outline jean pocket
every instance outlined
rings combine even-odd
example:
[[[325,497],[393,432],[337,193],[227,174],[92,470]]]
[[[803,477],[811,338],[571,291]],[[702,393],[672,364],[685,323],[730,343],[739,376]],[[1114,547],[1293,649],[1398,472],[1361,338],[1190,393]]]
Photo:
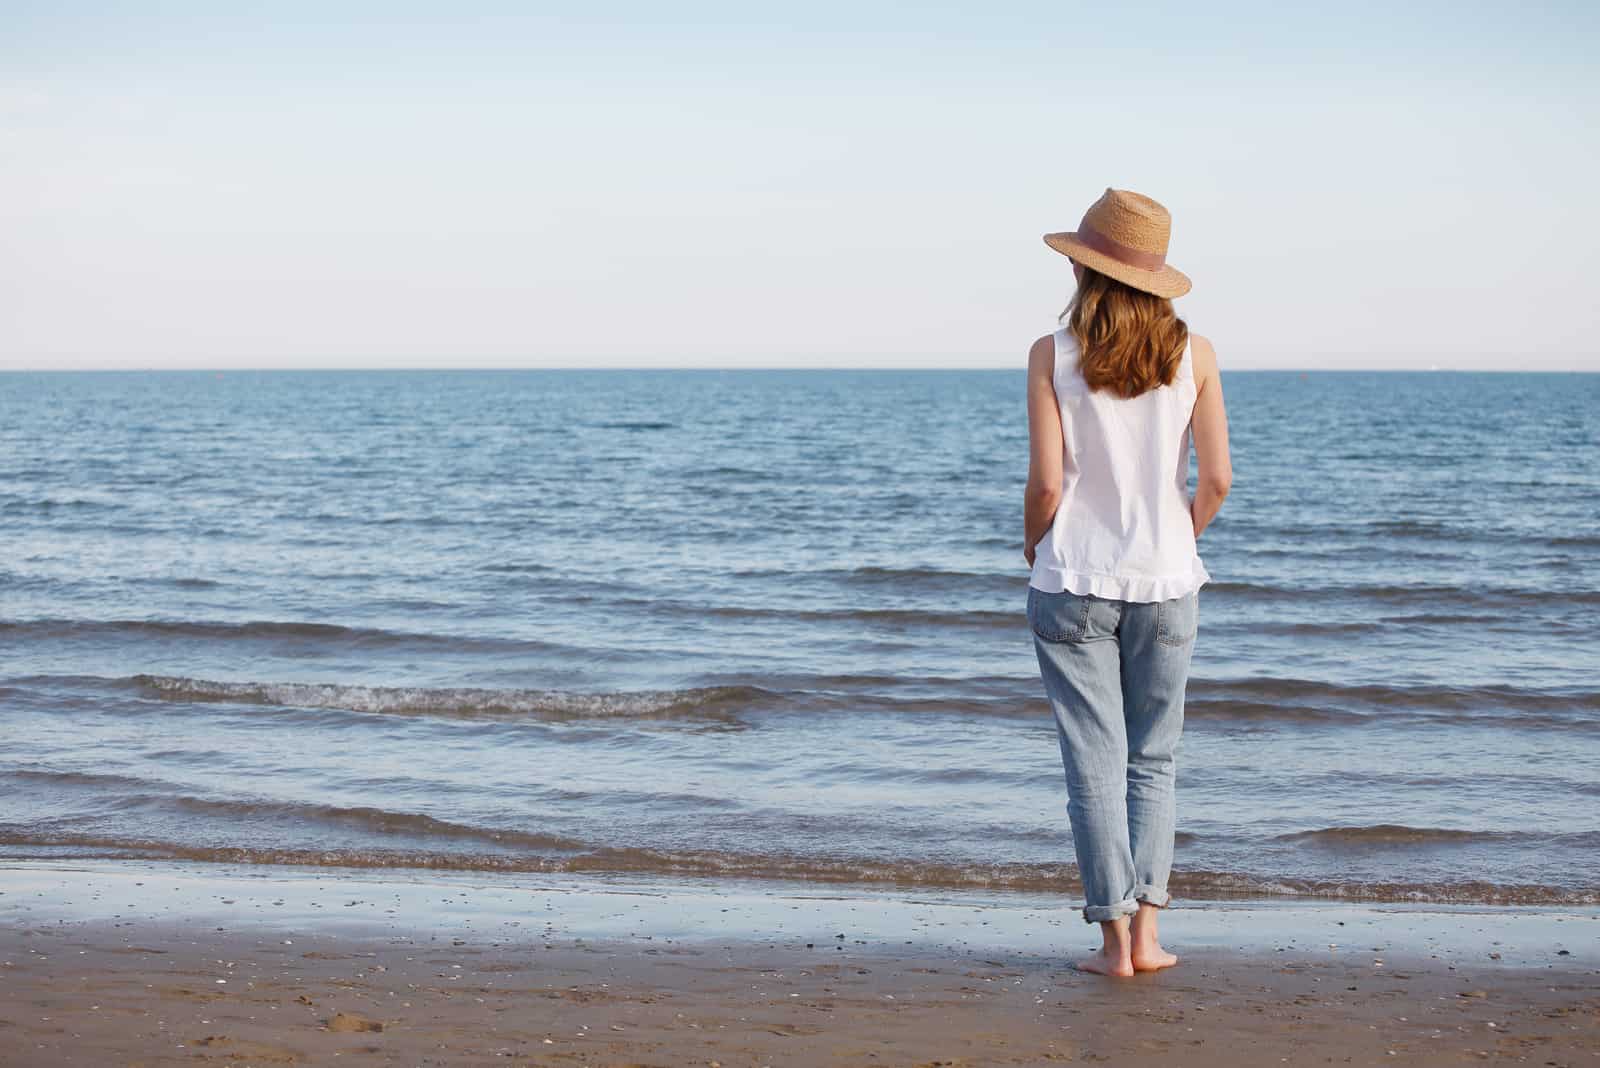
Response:
[[[1027,614],[1032,632],[1042,640],[1052,642],[1075,642],[1083,640],[1087,629],[1091,601],[1089,597],[1065,591],[1057,593],[1048,592],[1029,586]]]
[[[1157,641],[1170,646],[1181,646],[1193,641],[1197,633],[1198,617],[1198,590],[1184,596],[1160,602],[1158,607]]]

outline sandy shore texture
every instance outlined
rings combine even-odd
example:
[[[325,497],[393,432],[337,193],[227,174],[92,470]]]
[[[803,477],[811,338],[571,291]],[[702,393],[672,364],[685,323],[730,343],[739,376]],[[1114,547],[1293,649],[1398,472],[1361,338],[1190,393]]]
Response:
[[[1094,945],[1096,932],[1068,909],[1019,908],[1015,902],[803,894],[803,888],[644,887],[633,883],[518,883],[489,879],[133,865],[0,866],[0,1065],[590,1065],[595,1066],[1026,1065],[1105,1060],[1117,1065],[1444,1064],[1500,1059],[1539,1065],[1600,1065],[1600,917],[1590,914],[1227,905],[1167,911],[1163,930],[1179,966],[1123,980],[1076,972],[1069,961]]]

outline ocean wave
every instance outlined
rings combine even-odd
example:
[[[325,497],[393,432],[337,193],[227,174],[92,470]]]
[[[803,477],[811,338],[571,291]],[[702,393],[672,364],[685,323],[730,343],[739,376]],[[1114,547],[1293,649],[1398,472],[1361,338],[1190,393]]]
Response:
[[[1185,704],[1184,714],[1186,720],[1197,719],[1205,720],[1272,721],[1310,723],[1354,723],[1368,720],[1370,715],[1357,711],[1318,707],[1307,707],[1249,700],[1210,700],[1189,698]]]
[[[1208,582],[1200,591],[1203,602],[1208,596],[1266,603],[1318,603],[1347,601],[1403,609],[1411,606],[1460,615],[1472,610],[1503,609],[1544,606],[1554,598],[1578,604],[1600,604],[1600,591],[1585,589],[1544,590],[1513,586],[1479,586],[1442,583],[1407,584],[1379,582],[1318,585],[1289,581],[1232,581],[1221,579]],[[925,593],[949,592],[971,595],[1024,593],[1028,579],[1026,570],[975,570],[921,566],[871,566],[818,570],[767,568],[734,571],[735,577],[796,581],[819,580],[856,588],[894,588]],[[1343,558],[1347,551],[1341,548],[1334,555]],[[1297,559],[1305,554],[1296,549]]]
[[[544,834],[445,820],[429,815],[368,806],[347,806],[261,797],[217,797],[186,794],[187,784],[161,778],[59,769],[37,764],[19,768],[0,768],[0,785],[8,782],[46,791],[64,788],[120,814],[132,812],[257,822],[264,820],[302,829],[319,825],[387,836],[406,835],[445,839],[479,839],[509,845],[547,849],[577,849],[583,844]],[[696,810],[733,809],[744,805],[739,799],[696,793],[679,793],[645,787],[633,791],[611,787],[593,791],[552,785],[522,786],[517,791],[521,800],[559,807],[589,803],[693,806]],[[477,794],[473,789],[428,782],[426,788],[436,801],[442,793]],[[192,753],[152,754],[157,760]],[[392,787],[393,777],[384,777],[377,784]]]
[[[423,869],[495,873],[622,873],[679,877],[883,886],[916,889],[948,888],[1069,894],[1079,892],[1075,864],[976,863],[972,864],[865,858],[738,854],[714,851],[675,851],[632,848],[587,848],[558,855],[507,852],[473,853],[417,849],[315,848],[191,845],[137,837],[31,833],[0,827],[0,855],[21,858],[58,855],[65,851],[82,858],[151,859],[274,866],[285,865],[341,869]],[[1201,899],[1265,899],[1276,898],[1453,904],[1590,906],[1600,904],[1600,890],[1474,881],[1417,882],[1279,877],[1248,872],[1184,869],[1172,872],[1167,886],[1174,897]]]
[[[526,689],[379,687],[332,683],[221,681],[171,676],[139,675],[127,680],[148,697],[169,701],[197,703],[227,703],[296,708],[321,708],[374,714],[445,717],[469,719],[538,719],[557,720],[686,718],[728,719],[737,712],[778,703],[782,695],[753,686],[719,686],[671,690],[591,693]]]
[[[151,780],[125,775],[88,772],[58,771],[35,767],[24,767],[0,771],[0,778],[38,784],[75,787],[82,786],[97,788],[145,789],[158,784]]]
[[[741,579],[763,578],[791,582],[813,579],[836,582],[855,587],[894,587],[929,592],[939,591],[1025,593],[1028,577],[1025,565],[1013,571],[982,571],[928,567],[897,567],[873,565],[851,568],[820,569],[756,568],[739,569],[729,574]]]
[[[1223,724],[1230,722],[1345,725],[1356,727],[1372,724],[1381,719],[1388,725],[1394,725],[1395,717],[1374,710],[1243,700],[1189,698],[1185,708],[1185,720]],[[1600,718],[1522,711],[1461,711],[1413,710],[1403,721],[1407,727],[1442,727],[1509,728],[1521,730],[1556,730],[1583,733],[1600,731]]]
[[[261,620],[237,622],[169,620],[155,619],[100,620],[44,618],[28,620],[0,621],[0,636],[13,640],[66,639],[98,640],[191,638],[218,641],[239,641],[314,642],[325,646],[332,643],[359,648],[413,647],[420,646],[456,651],[500,651],[563,650],[570,647],[532,640],[400,631],[310,622]]]
[[[1440,626],[1498,624],[1504,622],[1504,617],[1498,615],[1481,613],[1456,613],[1420,612],[1403,615],[1389,615],[1377,617],[1374,623],[1383,624],[1427,625]]]
[[[1232,624],[1229,630],[1252,634],[1268,634],[1295,637],[1347,637],[1368,634],[1378,628],[1378,621],[1320,622],[1281,620],[1267,618]]]
[[[819,712],[959,713],[1025,719],[1043,714],[1048,706],[1025,685],[1010,679],[911,680],[875,675],[795,679],[796,686],[781,690],[748,683],[652,691],[584,692],[532,689],[381,687],[335,683],[224,681],[140,674],[127,680],[147,696],[176,701],[335,709],[370,713],[486,719],[712,718],[726,721],[741,713],[784,707]],[[1200,720],[1278,721],[1337,724],[1370,722],[1376,710],[1407,709],[1411,724],[1600,730],[1600,692],[1553,693],[1502,687],[1339,685],[1315,680],[1260,678],[1191,681],[1185,715]]]
[[[1431,585],[1354,584],[1326,586],[1307,586],[1260,582],[1215,581],[1206,584],[1201,591],[1202,600],[1209,594],[1249,600],[1306,602],[1311,601],[1350,600],[1400,605],[1414,604],[1431,606],[1448,605],[1508,608],[1546,605],[1554,599],[1577,604],[1600,604],[1600,591],[1586,590],[1545,591],[1510,587],[1465,587],[1435,584]]]
[[[685,689],[595,692],[524,688],[377,686],[331,681],[214,680],[152,673],[123,677],[37,675],[10,679],[0,693],[17,700],[66,689],[109,692],[131,690],[141,698],[188,704],[234,704],[277,708],[496,721],[614,719],[708,720],[744,727],[747,714],[780,710],[824,715],[907,714],[1046,721],[1051,713],[1035,677],[985,676],[737,674]],[[1259,677],[1190,680],[1184,716],[1196,724],[1263,723],[1364,726],[1379,721],[1411,727],[1495,727],[1600,733],[1600,692],[1581,690],[1530,690],[1507,686],[1481,687],[1345,685],[1310,679]]]
[[[396,811],[368,806],[343,806],[254,798],[214,798],[180,794],[128,793],[114,798],[119,814],[133,811],[174,813],[188,818],[201,817],[262,826],[293,826],[302,833],[309,827],[341,828],[375,836],[435,841],[469,841],[522,851],[535,851],[545,855],[571,853],[587,849],[583,842],[552,835],[511,829],[478,826],[419,813]]]
[[[1027,625],[1025,614],[1021,608],[1010,611],[980,610],[943,610],[916,608],[807,609],[791,607],[771,608],[731,605],[700,605],[658,601],[634,600],[617,603],[647,611],[663,612],[697,618],[768,619],[820,623],[831,622],[987,629],[1025,629]]]
[[[51,497],[25,497],[14,495],[7,495],[0,499],[0,515],[25,515],[32,514],[55,515],[61,513],[117,511],[126,508],[122,502],[110,499],[96,499],[76,497],[59,498]]]
[[[1393,824],[1375,824],[1330,827],[1287,833],[1275,836],[1274,841],[1333,846],[1369,846],[1392,845],[1408,846],[1434,844],[1463,844],[1481,842],[1500,842],[1526,837],[1515,833],[1465,829],[1421,827]]]
[[[1275,704],[1294,702],[1336,711],[1375,707],[1406,707],[1416,709],[1472,712],[1503,711],[1600,713],[1600,692],[1585,690],[1533,690],[1508,686],[1381,685],[1377,684],[1344,685],[1318,680],[1264,676],[1228,679],[1191,679],[1188,691],[1192,698]]]
[[[1440,535],[1454,535],[1458,529],[1443,521],[1398,518],[1371,521],[1364,524],[1363,529],[1372,533],[1395,536],[1421,536],[1436,537]]]
[[[1558,536],[1547,539],[1546,544],[1551,547],[1562,548],[1587,548],[1600,547],[1600,535],[1571,535],[1569,536]]]

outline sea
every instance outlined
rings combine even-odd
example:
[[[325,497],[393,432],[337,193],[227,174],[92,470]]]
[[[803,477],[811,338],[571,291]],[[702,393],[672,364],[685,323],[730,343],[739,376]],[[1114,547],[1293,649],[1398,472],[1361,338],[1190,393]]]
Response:
[[[11,373],[0,375],[0,862],[124,860],[481,872],[599,873],[886,888],[1045,892],[1081,904],[1057,740],[1027,623],[1021,508],[1028,452],[1023,370],[579,370]],[[1199,548],[1208,569],[1178,759],[1174,901],[1276,898],[1563,906],[1600,904],[1600,374],[1224,371],[1235,482]]]

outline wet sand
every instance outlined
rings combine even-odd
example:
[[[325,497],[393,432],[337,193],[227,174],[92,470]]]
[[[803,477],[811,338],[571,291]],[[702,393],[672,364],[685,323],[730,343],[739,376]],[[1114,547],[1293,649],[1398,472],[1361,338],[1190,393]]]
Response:
[[[1333,904],[1177,903],[1163,915],[1164,942],[1181,957],[1175,969],[1112,980],[1069,967],[1098,937],[1073,909],[999,896],[809,893],[806,887],[553,880],[531,882],[422,873],[345,873],[96,862],[0,865],[0,1065],[331,1064],[480,1065],[1005,1065],[1107,1060],[1119,1065],[1450,1063],[1504,1058],[1539,1065],[1600,1064],[1600,917],[1592,912],[1397,909]]]

